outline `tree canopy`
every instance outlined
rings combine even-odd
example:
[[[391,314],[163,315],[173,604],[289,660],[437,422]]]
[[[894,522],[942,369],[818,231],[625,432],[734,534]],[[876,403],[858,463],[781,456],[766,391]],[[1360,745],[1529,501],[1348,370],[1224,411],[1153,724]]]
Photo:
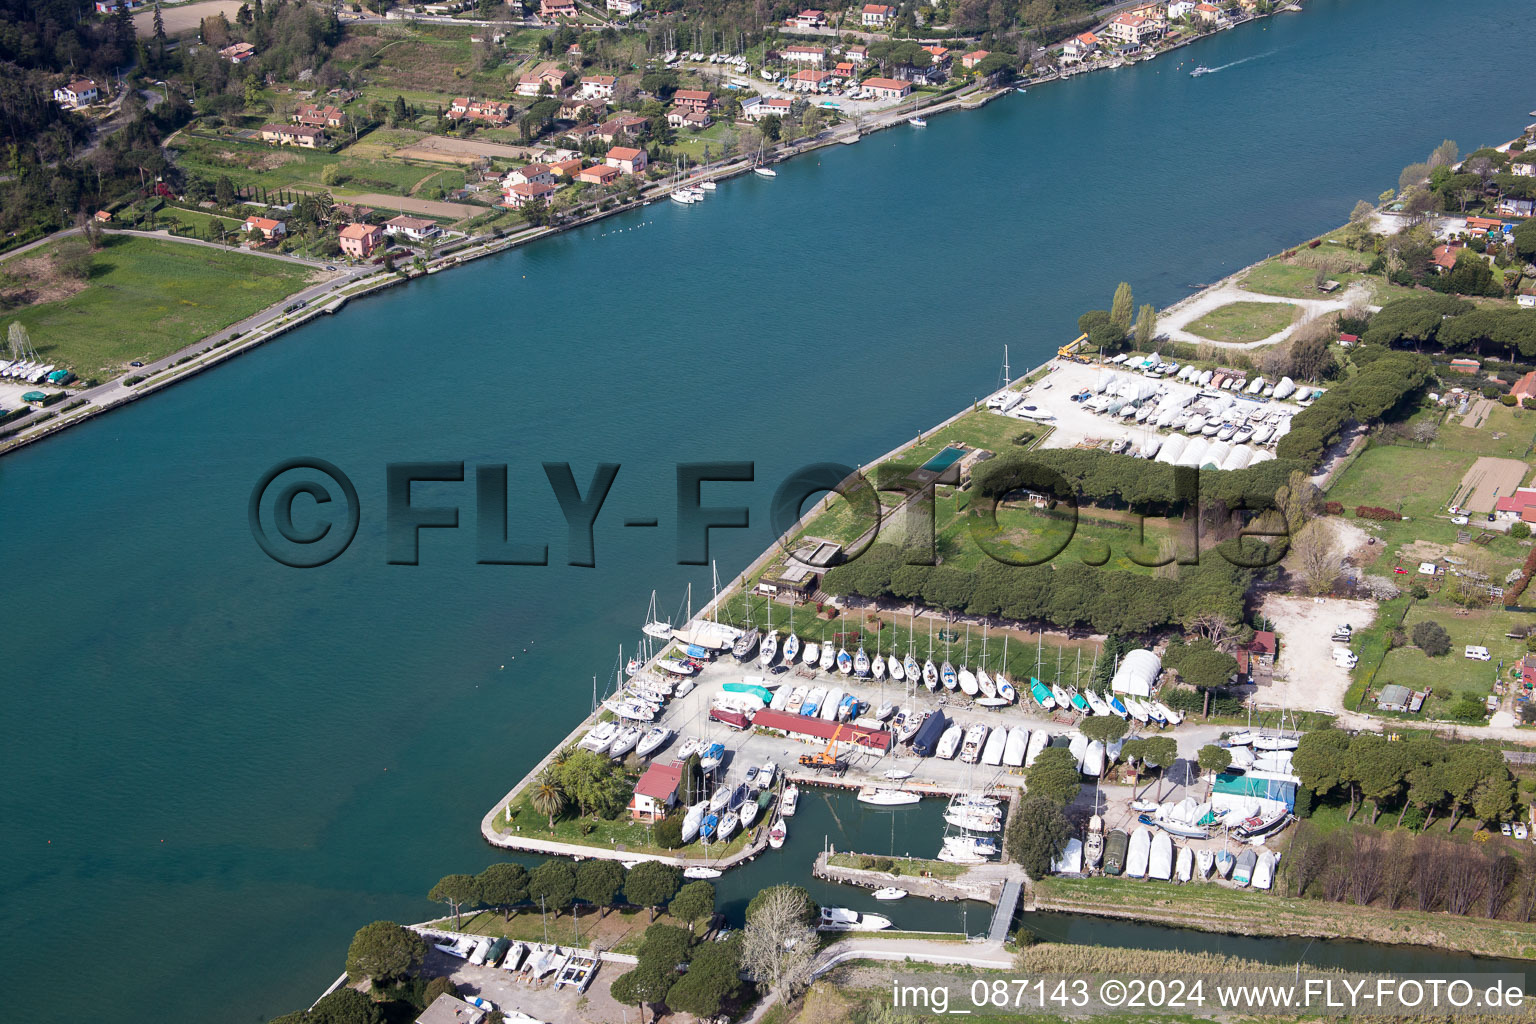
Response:
[[[1082,776],[1078,769],[1076,759],[1067,748],[1060,747],[1050,747],[1040,753],[1034,764],[1026,770],[1026,787],[1030,794],[1046,798],[1058,805],[1064,805],[1076,797],[1082,787]]]
[[[426,952],[425,942],[420,935],[393,922],[377,921],[357,930],[349,947],[346,959],[346,973],[354,982],[367,978],[382,984],[388,984],[405,978],[422,963]]]
[[[1006,851],[1010,859],[1021,865],[1031,878],[1038,879],[1049,873],[1052,864],[1065,849],[1070,836],[1068,824],[1058,803],[1045,795],[1030,795],[1023,803],[1010,823],[1005,838]]]
[[[647,907],[654,921],[655,911],[665,904],[679,891],[682,875],[676,867],[656,861],[643,861],[628,872],[624,886],[625,895],[634,905]]]

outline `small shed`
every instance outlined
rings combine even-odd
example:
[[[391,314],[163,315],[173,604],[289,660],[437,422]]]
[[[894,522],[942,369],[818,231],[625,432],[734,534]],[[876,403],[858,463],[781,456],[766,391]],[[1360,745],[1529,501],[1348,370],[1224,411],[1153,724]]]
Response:
[[[1399,684],[1387,684],[1381,691],[1378,697],[1378,709],[1389,711],[1408,711],[1413,692],[1406,686]]]

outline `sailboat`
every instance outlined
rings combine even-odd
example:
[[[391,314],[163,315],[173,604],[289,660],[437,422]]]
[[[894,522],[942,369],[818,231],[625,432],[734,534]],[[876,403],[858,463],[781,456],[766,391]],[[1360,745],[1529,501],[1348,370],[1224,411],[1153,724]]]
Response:
[[[670,621],[660,619],[656,609],[657,594],[653,589],[646,621],[642,628],[645,634],[657,639],[668,640],[672,639],[673,629]]]
[[[854,672],[861,678],[866,677],[870,675],[870,659],[861,644],[854,658],[853,665]]]
[[[763,177],[772,178],[776,177],[776,171],[771,168],[763,165],[766,139],[760,145],[760,151],[753,169],[755,174]]]
[[[913,652],[915,647],[915,637],[913,633],[915,614],[909,620],[909,626],[908,651],[903,661],[904,676],[913,683],[914,687],[922,678],[922,671],[916,660]]]
[[[913,99],[913,111],[912,116],[908,118],[907,123],[913,127],[924,128],[927,126],[927,120],[917,115],[917,97],[914,92]]]
[[[840,647],[836,653],[835,657],[838,671],[845,676],[853,673],[854,669],[854,660],[848,653],[845,648]],[[867,670],[867,656],[866,658],[866,672]]]
[[[776,631],[770,631],[762,641],[759,659],[761,667],[766,668],[771,665],[778,653],[778,635]]]
[[[873,658],[869,661],[870,673],[877,682],[883,682],[886,674],[886,665],[884,659],[877,651]]]
[[[785,666],[792,667],[798,659],[801,642],[798,636],[794,631],[793,620],[793,607],[791,607],[789,634],[783,646],[783,662]]]
[[[950,662],[945,660],[939,670],[939,677],[945,688],[952,691],[958,686],[958,677],[953,667]]]

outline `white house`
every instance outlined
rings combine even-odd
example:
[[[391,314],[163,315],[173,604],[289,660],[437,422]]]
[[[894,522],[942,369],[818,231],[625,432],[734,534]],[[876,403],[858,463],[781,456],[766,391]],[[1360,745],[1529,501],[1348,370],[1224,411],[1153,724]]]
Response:
[[[385,233],[391,236],[402,236],[411,241],[419,242],[441,236],[441,229],[438,224],[431,220],[401,215],[386,221],[383,226]]]
[[[532,163],[523,167],[510,171],[505,180],[506,185],[525,184],[546,184],[553,185],[555,181],[554,169],[545,163]]]
[[[54,90],[53,99],[66,109],[78,109],[97,101],[99,93],[95,82],[88,79],[77,79],[60,88]]]
[[[806,63],[818,68],[824,65],[825,57],[824,50],[820,47],[801,45],[792,45],[784,48],[782,55],[784,60],[800,63]]]
[[[612,100],[616,81],[615,76],[607,75],[584,76],[581,80],[579,95],[584,99]]]
[[[1167,17],[1172,20],[1180,18],[1190,14],[1194,9],[1196,5],[1195,0],[1171,0],[1167,7]]]
[[[642,10],[643,6],[640,0],[606,0],[606,9],[621,16],[630,17],[639,14]]]
[[[867,4],[862,7],[861,18],[861,24],[867,27],[883,27],[896,18],[897,9],[892,6],[880,4]]]
[[[1122,44],[1139,44],[1157,34],[1156,25],[1144,17],[1128,13],[1122,13],[1111,20],[1103,29],[1104,35]]]

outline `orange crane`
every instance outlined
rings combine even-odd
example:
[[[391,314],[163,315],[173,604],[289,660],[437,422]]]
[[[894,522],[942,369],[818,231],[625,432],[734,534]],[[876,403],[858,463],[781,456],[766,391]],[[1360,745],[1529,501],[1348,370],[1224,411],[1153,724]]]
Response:
[[[819,753],[800,755],[799,760],[800,765],[816,769],[833,768],[838,764],[835,755],[835,746],[841,733],[843,725],[839,723],[825,749]]]

